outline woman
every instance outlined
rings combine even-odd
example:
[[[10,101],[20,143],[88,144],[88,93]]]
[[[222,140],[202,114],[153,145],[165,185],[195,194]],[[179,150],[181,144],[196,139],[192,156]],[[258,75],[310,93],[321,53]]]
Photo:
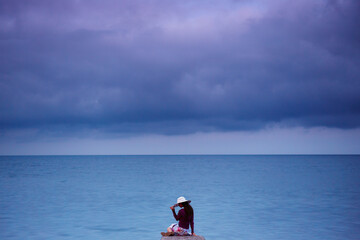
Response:
[[[196,236],[194,232],[194,224],[193,220],[194,218],[194,214],[193,209],[189,203],[192,201],[188,200],[187,200],[183,197],[179,197],[177,200],[177,204],[175,204],[175,205],[170,207],[173,213],[174,218],[180,223],[172,224],[167,228],[167,233],[161,232],[162,237],[163,236],[182,235],[190,235]],[[180,211],[176,215],[175,209],[176,206],[178,206],[183,209],[178,210]],[[189,229],[189,224],[191,227],[191,234],[190,234]]]

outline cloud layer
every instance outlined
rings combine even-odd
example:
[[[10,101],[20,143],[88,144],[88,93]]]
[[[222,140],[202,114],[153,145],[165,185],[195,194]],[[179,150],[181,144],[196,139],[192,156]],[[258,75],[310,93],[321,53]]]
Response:
[[[258,129],[273,125],[316,127],[360,128],[360,34],[360,1],[312,1],[308,0],[288,1],[277,0],[271,1],[230,0],[218,1],[168,1],[163,0],[83,1],[39,1],[0,1],[0,128],[5,132],[14,129],[39,129],[45,132],[71,132],[75,129],[100,129],[105,132],[179,134],[207,131],[220,131]]]

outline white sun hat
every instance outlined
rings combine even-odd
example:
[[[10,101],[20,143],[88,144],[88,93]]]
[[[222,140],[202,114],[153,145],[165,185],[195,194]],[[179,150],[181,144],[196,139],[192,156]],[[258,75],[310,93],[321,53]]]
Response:
[[[185,197],[182,196],[177,199],[177,204],[186,202],[190,203],[192,201],[190,200],[186,200]]]

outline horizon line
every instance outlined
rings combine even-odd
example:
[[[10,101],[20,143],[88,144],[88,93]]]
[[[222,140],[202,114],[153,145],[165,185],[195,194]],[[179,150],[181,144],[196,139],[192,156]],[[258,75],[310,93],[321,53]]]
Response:
[[[226,154],[0,154],[0,157],[12,157],[33,156],[360,156],[360,153],[283,153],[261,154],[228,154],[224,153]]]

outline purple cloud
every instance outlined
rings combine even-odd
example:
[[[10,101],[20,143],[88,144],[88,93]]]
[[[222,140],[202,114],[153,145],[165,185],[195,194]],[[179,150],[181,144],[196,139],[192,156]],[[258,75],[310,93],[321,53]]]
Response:
[[[63,1],[59,2],[37,1],[0,1],[0,129],[35,128],[44,130],[61,128],[70,131],[81,126],[90,129],[105,129],[118,132],[176,134],[204,131],[216,131],[260,129],[272,124],[309,127],[316,126],[343,128],[360,127],[360,34],[356,30],[360,28],[360,4],[356,1],[297,1],[289,3],[278,1],[170,1],[155,0],[143,2],[144,1]]]

